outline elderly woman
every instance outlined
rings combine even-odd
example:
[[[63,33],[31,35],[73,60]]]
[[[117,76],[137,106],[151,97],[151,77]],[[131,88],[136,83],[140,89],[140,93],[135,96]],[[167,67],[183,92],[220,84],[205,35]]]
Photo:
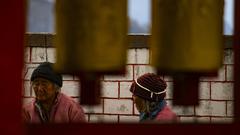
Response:
[[[23,107],[23,118],[25,122],[30,123],[67,123],[86,122],[85,115],[83,110],[79,103],[75,102],[72,98],[60,92],[62,85],[62,75],[56,73],[53,69],[53,63],[47,62],[43,62],[45,63],[40,64],[33,72],[31,76],[31,87],[33,90],[35,94],[35,98],[32,102],[28,104]]]
[[[133,95],[133,99],[137,109],[140,113],[140,122],[154,121],[163,122],[176,122],[179,120],[177,116],[170,108],[167,104],[164,98],[165,98],[166,94],[166,88],[167,86],[165,81],[161,79],[158,75],[151,73],[147,73],[141,76],[132,83],[130,90],[131,91]]]

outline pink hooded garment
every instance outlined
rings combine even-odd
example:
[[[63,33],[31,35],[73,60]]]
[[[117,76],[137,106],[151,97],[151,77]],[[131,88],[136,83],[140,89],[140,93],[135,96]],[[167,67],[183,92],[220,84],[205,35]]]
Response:
[[[165,105],[165,106],[157,115],[155,119],[156,121],[165,123],[168,122],[166,123],[171,122],[169,123],[174,122],[179,122],[179,117],[177,117],[177,115],[168,107],[170,106]]]
[[[85,115],[83,110],[81,106],[71,98],[62,93],[59,93],[55,102],[51,110],[49,120],[50,123],[71,123],[82,122],[86,122]],[[35,105],[36,101],[35,99],[34,101],[27,105],[23,107],[23,118],[24,122],[29,123],[42,123],[39,113]]]

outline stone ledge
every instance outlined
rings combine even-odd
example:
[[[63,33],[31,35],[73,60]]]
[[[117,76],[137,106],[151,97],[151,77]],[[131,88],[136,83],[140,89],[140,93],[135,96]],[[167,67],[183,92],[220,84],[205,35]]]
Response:
[[[29,47],[55,47],[53,46],[53,42],[55,35],[56,34],[50,33],[26,33],[25,36],[25,45]],[[149,48],[149,43],[150,35],[148,34],[140,34],[142,35],[136,34],[131,34],[129,35],[128,36],[129,44],[129,48]],[[225,45],[225,49],[233,48],[233,36],[224,36]]]

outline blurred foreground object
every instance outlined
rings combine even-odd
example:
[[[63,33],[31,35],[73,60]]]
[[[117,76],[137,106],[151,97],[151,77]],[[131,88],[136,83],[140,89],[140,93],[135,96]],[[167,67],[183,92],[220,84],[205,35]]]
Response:
[[[194,105],[198,104],[198,81],[200,76],[216,75],[222,64],[223,54],[223,14],[224,0],[157,0],[153,0],[152,7],[152,35],[151,39],[152,61],[153,66],[157,67],[159,73],[173,76],[174,82],[174,91],[173,95],[174,99],[173,103],[181,105]]]
[[[3,135],[24,135],[23,130],[24,130],[21,117],[21,111],[23,88],[23,81],[22,74],[23,76],[24,58],[24,37],[26,22],[26,8],[27,4],[25,0],[1,0],[1,4],[0,13],[1,17],[0,26],[1,26],[0,41],[1,44],[0,49],[1,50],[0,57],[1,64],[0,69],[1,78],[0,79],[1,84],[0,87],[1,92],[0,97],[0,103],[2,108],[0,112],[1,127],[0,134]]]
[[[105,0],[90,0],[86,1],[80,0],[56,0],[56,39],[57,61],[55,66],[56,70],[62,73],[69,73],[78,75],[80,77],[82,89],[81,90],[81,104],[92,104],[99,103],[98,96],[93,96],[97,94],[100,88],[99,79],[102,74],[117,74],[124,73],[126,61],[127,41],[127,0],[111,0],[113,1]]]
[[[240,75],[239,77],[240,73],[240,2],[239,0],[235,0],[235,4],[234,11],[235,9],[234,16],[234,43],[233,41],[234,49],[234,120],[236,123],[240,123]]]

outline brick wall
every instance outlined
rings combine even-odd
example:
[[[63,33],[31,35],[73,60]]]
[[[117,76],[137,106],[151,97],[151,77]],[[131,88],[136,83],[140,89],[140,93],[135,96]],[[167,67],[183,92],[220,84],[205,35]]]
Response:
[[[83,106],[87,118],[89,122],[111,122],[115,123],[124,122],[138,122],[138,116],[139,114],[134,105],[129,90],[132,80],[147,72],[155,72],[155,69],[149,65],[149,50],[146,44],[147,35],[139,38],[133,36],[131,39],[130,47],[128,51],[128,58],[126,67],[128,73],[124,76],[109,76],[105,75],[102,80],[102,89],[101,104],[97,106]],[[172,81],[171,77],[163,76],[168,85],[167,89],[167,102],[178,115],[182,122],[190,122],[209,123],[222,122],[227,123],[232,122],[233,118],[233,50],[227,47],[224,51],[224,60],[222,68],[219,70],[218,77],[206,78],[200,78],[200,105],[187,107],[179,106],[171,106],[172,98]],[[30,77],[33,70],[39,63],[46,61],[55,62],[55,49],[52,45],[52,40],[54,36],[50,34],[27,34],[26,37],[25,60],[25,67],[23,72],[24,82],[23,100],[24,104],[30,101],[34,98],[34,93],[30,88]],[[64,80],[62,90],[62,92],[78,100],[78,79],[76,76],[68,75],[64,75]],[[136,45],[137,47],[132,46],[131,43]],[[132,38],[137,41],[133,42]]]

